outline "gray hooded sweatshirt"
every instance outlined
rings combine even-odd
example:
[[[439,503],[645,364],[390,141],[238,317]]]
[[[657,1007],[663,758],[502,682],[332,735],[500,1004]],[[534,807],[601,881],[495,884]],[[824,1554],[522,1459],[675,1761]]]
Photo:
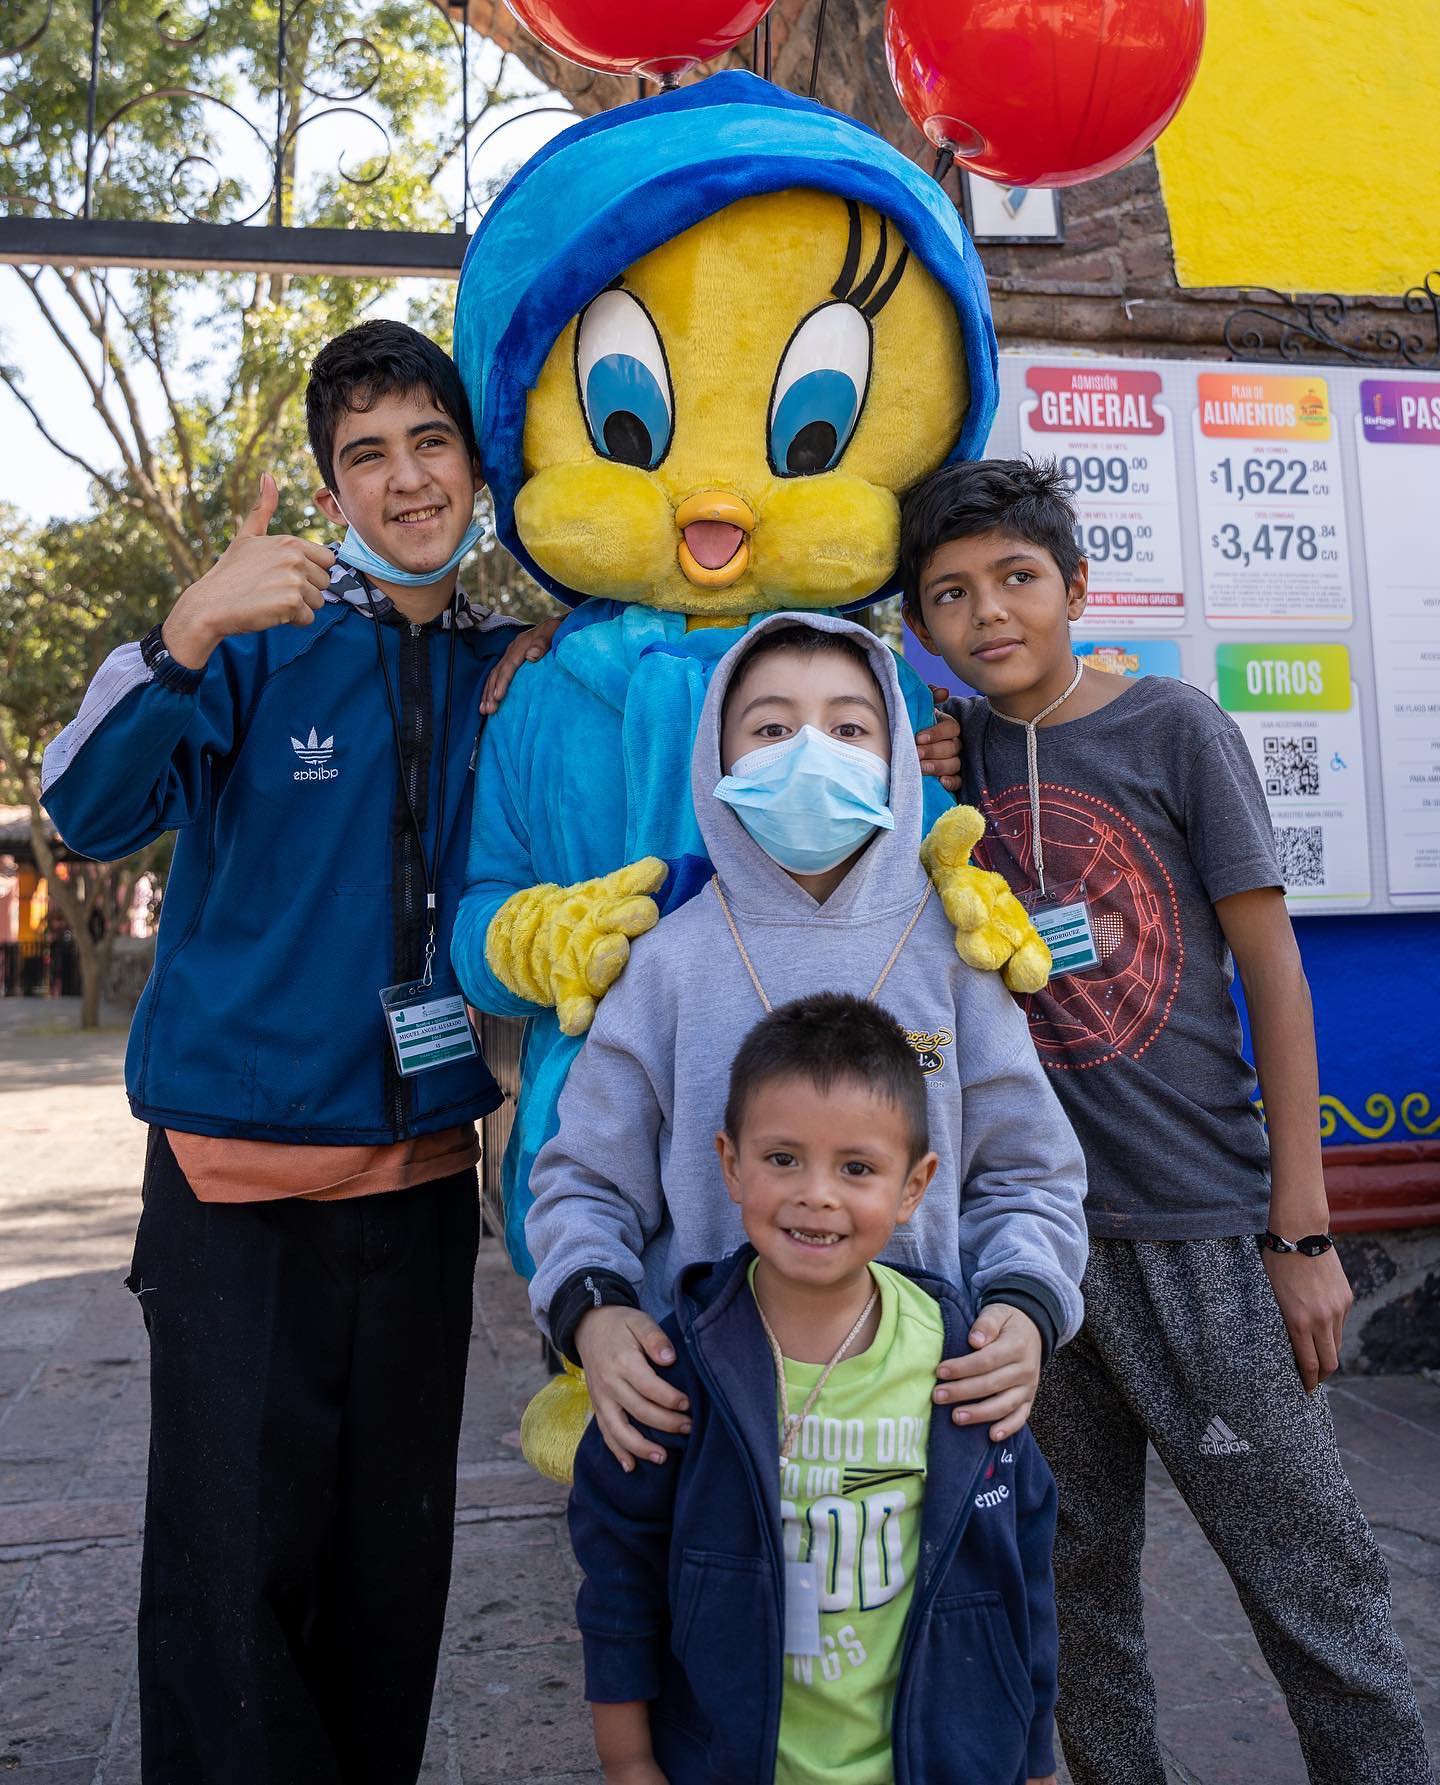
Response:
[[[703,708],[692,763],[692,793],[699,826],[734,921],[772,1006],[824,990],[868,996],[927,890],[922,864],[922,778],[892,654],[874,635],[842,618],[779,613],[750,630],[716,666]],[[670,1309],[673,1280],[688,1263],[720,1259],[745,1240],[740,1214],[726,1191],[714,1146],[726,1104],[730,1063],[742,1039],[765,1013],[711,884],[635,943],[625,972],[604,997],[559,1101],[559,1131],[537,1157],[525,1234],[537,1267],[529,1290],[535,1316],[564,1348],[581,1313],[598,1302],[636,1299],[658,1320]],[[931,897],[875,998],[906,1031],[927,1072],[931,1142],[940,1167],[916,1215],[896,1230],[885,1260],[926,1269],[967,1286],[977,1306],[1003,1299],[1032,1312],[1050,1344],[1073,1337],[1083,1314],[1079,1287],[1087,1254],[1084,1158],[1033,1049],[1024,1017],[996,973],[974,970],[960,960],[938,895]],[[892,831],[879,831],[832,895],[820,905],[753,841],[731,808],[712,796],[721,777],[720,724],[725,691],[745,652],[766,629],[796,621],[852,637],[865,648],[890,713]]]

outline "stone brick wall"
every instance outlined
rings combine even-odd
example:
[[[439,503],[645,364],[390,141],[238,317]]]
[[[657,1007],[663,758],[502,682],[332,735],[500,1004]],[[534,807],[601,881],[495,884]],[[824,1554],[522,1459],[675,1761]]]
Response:
[[[1062,244],[991,244],[982,248],[1001,341],[1008,347],[1038,348],[1059,345],[1129,353],[1190,354],[1219,353],[1225,315],[1235,306],[1234,294],[1187,294],[1176,285],[1168,222],[1153,154],[1113,174],[1061,193],[1065,238]]]

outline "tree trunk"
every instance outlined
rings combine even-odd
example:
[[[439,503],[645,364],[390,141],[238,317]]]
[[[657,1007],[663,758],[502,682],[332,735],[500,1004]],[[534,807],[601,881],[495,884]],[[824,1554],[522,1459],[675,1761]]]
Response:
[[[100,1026],[105,961],[102,957],[102,950],[91,938],[83,925],[80,930],[73,933],[79,959],[82,985],[81,1030],[93,1030]],[[104,954],[108,960],[108,948]]]
[[[15,749],[6,713],[0,710],[0,756],[17,778],[29,812],[32,850],[38,870],[46,882],[49,899],[58,907],[75,939],[82,972],[82,1029],[93,1029],[99,1025],[102,970],[97,961],[97,948],[86,926],[101,883],[97,883],[96,896],[83,897],[80,889],[60,877],[36,778],[34,761]],[[107,871],[96,864],[86,864],[99,876]]]

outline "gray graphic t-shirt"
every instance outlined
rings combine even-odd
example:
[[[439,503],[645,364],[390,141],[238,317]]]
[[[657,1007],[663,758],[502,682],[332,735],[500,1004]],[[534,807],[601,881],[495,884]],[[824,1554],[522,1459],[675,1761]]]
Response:
[[[1263,791],[1239,729],[1206,695],[1175,679],[1147,676],[1096,713],[1044,727],[1037,734],[1042,842],[1047,892],[1052,902],[1087,901],[1097,965],[1053,978],[1042,992],[1022,999],[1036,1048],[1085,1152],[1089,1176],[1088,1219],[1095,1236],[1147,1240],[1226,1237],[1264,1230],[1269,1205],[1268,1150],[1231,991],[1233,965],[1213,903],[1235,893],[1283,885]],[[1036,893],[1024,729],[993,714],[981,698],[948,702],[963,731],[964,799],[980,808],[988,824],[975,859],[1000,872],[1028,905]]]

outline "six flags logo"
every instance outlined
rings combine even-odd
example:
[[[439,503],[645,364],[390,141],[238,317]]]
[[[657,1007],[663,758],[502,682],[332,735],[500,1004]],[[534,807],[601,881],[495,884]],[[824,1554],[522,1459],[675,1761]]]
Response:
[[[1364,438],[1371,443],[1440,445],[1440,384],[1418,381],[1364,380],[1361,387],[1361,419]]]

